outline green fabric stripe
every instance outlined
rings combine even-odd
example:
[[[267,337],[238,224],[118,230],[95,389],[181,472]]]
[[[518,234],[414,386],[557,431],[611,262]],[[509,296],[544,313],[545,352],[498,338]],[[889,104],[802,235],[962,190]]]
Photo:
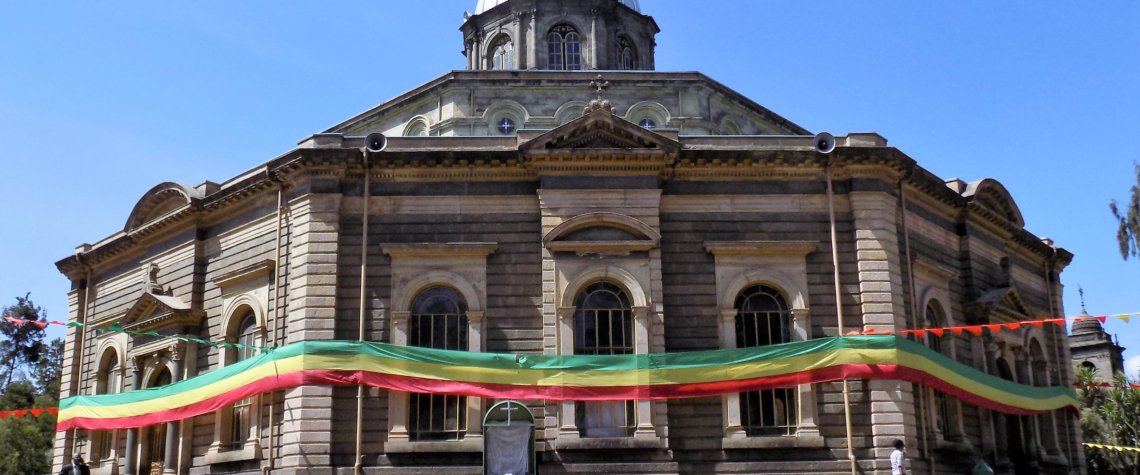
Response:
[[[160,388],[141,390],[112,395],[71,397],[61,401],[61,409],[77,406],[105,407],[169,396],[235,376],[252,368],[279,360],[301,355],[316,355],[379,358],[427,363],[450,366],[467,366],[522,371],[563,372],[613,372],[655,369],[709,368],[782,359],[814,353],[843,349],[899,349],[901,358],[904,353],[1009,394],[1036,399],[1075,394],[1069,387],[1031,387],[998,378],[952,360],[917,343],[892,336],[877,335],[824,338],[763,347],[657,354],[600,356],[574,355],[522,355],[439,350],[374,342],[340,341],[309,341],[294,343],[202,375]]]

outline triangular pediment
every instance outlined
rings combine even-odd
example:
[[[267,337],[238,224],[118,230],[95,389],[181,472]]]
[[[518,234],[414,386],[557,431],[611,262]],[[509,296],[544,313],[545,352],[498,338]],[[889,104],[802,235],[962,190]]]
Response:
[[[1020,296],[1016,288],[1009,286],[992,289],[985,293],[968,306],[976,314],[986,321],[992,321],[996,315],[1004,315],[1021,321],[1034,313]]]
[[[522,153],[531,154],[555,151],[589,150],[634,151],[655,151],[665,154],[674,154],[680,150],[681,144],[676,140],[625,120],[604,109],[596,109],[522,144],[519,148]]]
[[[142,331],[155,331],[175,326],[197,325],[201,320],[199,312],[195,312],[190,305],[173,296],[157,294],[150,292],[143,292],[120,320],[120,324],[124,329]]]

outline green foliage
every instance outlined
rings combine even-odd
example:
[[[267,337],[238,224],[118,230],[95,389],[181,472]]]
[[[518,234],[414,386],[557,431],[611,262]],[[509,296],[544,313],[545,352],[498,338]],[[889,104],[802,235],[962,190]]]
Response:
[[[1082,404],[1081,415],[1081,426],[1084,442],[1120,446],[1135,447],[1140,446],[1140,392],[1131,388],[1130,383],[1124,375],[1119,373],[1115,375],[1109,387],[1102,387],[1097,372],[1091,369],[1077,366],[1076,373],[1079,387],[1078,394]],[[1090,474],[1136,474],[1140,469],[1140,454],[1101,449],[1086,449],[1086,460]]]
[[[1119,223],[1117,235],[1119,250],[1123,258],[1127,260],[1129,256],[1140,256],[1140,165],[1136,165],[1137,185],[1131,186],[1131,198],[1123,210],[1115,199],[1110,204],[1110,209]]]
[[[63,342],[60,338],[45,344],[46,331],[35,325],[26,324],[18,327],[6,322],[0,324],[0,410],[57,407],[62,367]],[[0,457],[0,475],[48,474],[51,469],[51,452],[55,432],[56,416],[46,413],[38,417],[31,416],[16,418],[0,419]],[[4,315],[31,320],[43,321],[45,313],[25,296],[17,299],[17,304],[4,309]],[[32,370],[32,379],[28,379],[28,368]]]
[[[33,324],[16,325],[4,323],[0,328],[0,377],[1,387],[6,387],[14,379],[18,379],[23,375],[25,367],[36,364],[47,348],[43,341],[47,331]],[[3,309],[3,315],[11,317],[34,321],[46,321],[46,313],[29,299],[30,293],[22,297],[17,297],[17,304]]]

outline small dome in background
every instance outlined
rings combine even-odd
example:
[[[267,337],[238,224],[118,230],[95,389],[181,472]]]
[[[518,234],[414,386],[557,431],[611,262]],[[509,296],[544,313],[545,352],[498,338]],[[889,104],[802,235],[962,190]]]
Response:
[[[1071,330],[1072,334],[1078,334],[1099,333],[1103,332],[1103,327],[1097,319],[1090,316],[1086,313],[1082,312],[1081,317],[1087,317],[1075,322],[1072,326]]]
[[[478,0],[474,14],[481,14],[507,1],[508,0]],[[638,0],[616,0],[620,3],[640,13],[640,11]]]

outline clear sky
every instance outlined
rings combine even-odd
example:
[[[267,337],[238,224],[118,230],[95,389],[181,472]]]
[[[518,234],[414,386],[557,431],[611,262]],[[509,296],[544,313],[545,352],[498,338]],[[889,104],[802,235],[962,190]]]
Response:
[[[5,307],[27,292],[55,319],[66,319],[68,282],[52,265],[83,242],[95,242],[121,229],[133,205],[149,189],[160,182],[220,182],[290,150],[299,140],[465,64],[459,27],[464,10],[474,10],[476,0],[384,1],[319,2],[217,1],[177,2],[10,2],[0,16],[0,302]],[[1007,2],[641,0],[642,9],[659,23],[657,70],[699,71],[810,130],[836,133],[876,131],[937,176],[971,181],[989,176],[1002,182],[1018,202],[1029,230],[1075,253],[1076,259],[1064,273],[1066,313],[1079,314],[1078,286],[1084,287],[1090,314],[1140,312],[1140,261],[1119,258],[1108,202],[1127,199],[1134,183],[1140,112],[1140,2],[1011,1]],[[1140,368],[1140,323],[1109,322],[1135,365]]]

